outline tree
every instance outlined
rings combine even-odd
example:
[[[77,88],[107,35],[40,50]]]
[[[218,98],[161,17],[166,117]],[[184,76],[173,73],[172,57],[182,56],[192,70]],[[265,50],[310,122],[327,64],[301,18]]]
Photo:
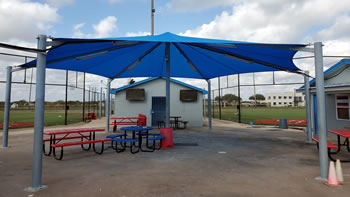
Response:
[[[260,94],[256,94],[255,96],[253,95],[249,97],[249,100],[255,100],[255,97],[257,101],[261,101],[265,100],[265,99],[264,95]]]
[[[223,100],[227,102],[231,103],[235,101],[239,102],[237,101],[242,100],[242,99],[237,96],[233,94],[226,94],[222,97],[222,101]]]
[[[236,101],[240,100],[238,99],[243,100],[237,96],[233,94],[226,94],[220,98],[222,99],[220,100],[227,102],[227,103],[231,103],[235,101]],[[215,100],[218,101],[219,99],[218,95],[216,98],[215,96]]]

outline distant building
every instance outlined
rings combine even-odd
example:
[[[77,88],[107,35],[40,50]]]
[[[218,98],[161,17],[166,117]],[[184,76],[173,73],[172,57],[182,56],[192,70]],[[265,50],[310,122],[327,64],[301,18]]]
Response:
[[[153,77],[125,86],[111,90],[110,93],[115,95],[114,104],[114,117],[135,117],[139,114],[144,114],[147,118],[147,126],[157,126],[157,121],[164,121],[166,106],[165,87],[166,81],[162,78]],[[174,79],[170,79],[170,116],[181,116],[180,120],[188,121],[188,126],[203,126],[203,95],[208,93],[207,91],[182,82]]]
[[[269,106],[274,107],[285,107],[289,106],[292,107],[296,107],[305,106],[305,104],[304,97],[302,93],[297,92],[293,91],[295,92],[274,93],[265,94],[265,101]]]
[[[10,108],[13,109],[19,108],[17,107],[20,106],[16,103],[12,103]]]

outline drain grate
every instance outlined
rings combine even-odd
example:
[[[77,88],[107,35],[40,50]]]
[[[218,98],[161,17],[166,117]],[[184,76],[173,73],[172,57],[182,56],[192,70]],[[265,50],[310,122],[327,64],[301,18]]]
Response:
[[[198,146],[198,143],[174,143],[175,146]]]

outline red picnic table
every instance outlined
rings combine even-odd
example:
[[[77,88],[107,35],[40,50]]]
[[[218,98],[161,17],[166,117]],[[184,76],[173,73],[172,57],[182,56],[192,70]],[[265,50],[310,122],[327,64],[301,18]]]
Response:
[[[55,158],[55,159],[60,160],[63,158],[63,147],[67,146],[80,145],[81,145],[82,149],[86,151],[90,150],[91,146],[92,143],[94,152],[99,153],[97,154],[102,154],[104,149],[104,142],[109,141],[111,141],[111,139],[102,139],[96,140],[95,137],[95,133],[98,132],[102,132],[106,130],[104,129],[92,128],[79,128],[75,129],[70,129],[58,130],[44,131],[43,133],[50,136],[50,138],[47,138],[43,139],[43,149],[44,155],[49,156],[50,156],[52,152]],[[102,143],[102,146],[100,152],[97,152],[95,148],[95,143]],[[57,148],[60,147],[61,149],[61,153],[59,157],[56,156],[56,153],[55,148]],[[45,142],[49,142],[50,143],[49,147],[49,151],[50,152],[46,153],[45,146]],[[80,141],[73,141],[62,143],[63,140],[71,140],[74,139],[80,139]],[[84,148],[84,144],[89,144],[89,148]]]
[[[347,151],[350,152],[349,137],[350,139],[350,130],[335,130],[331,129],[330,131],[329,129],[329,132],[337,135],[337,139],[338,147],[337,151],[334,153],[333,154],[339,153],[341,149],[341,146],[345,146],[347,147]],[[341,141],[341,137],[345,138],[344,142],[342,144]],[[350,162],[350,160],[341,160],[344,162]]]

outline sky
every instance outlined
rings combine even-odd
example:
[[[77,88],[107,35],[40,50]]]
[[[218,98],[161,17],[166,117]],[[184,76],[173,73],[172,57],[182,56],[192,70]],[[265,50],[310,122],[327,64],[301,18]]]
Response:
[[[296,43],[307,44],[319,41],[324,43],[323,51],[324,55],[345,56],[350,56],[350,5],[348,0],[309,0],[305,1],[301,0],[155,0],[155,34],[171,32],[179,35],[253,42],[274,43]],[[60,37],[93,38],[150,35],[151,21],[151,0],[8,0],[0,0],[0,42],[29,47],[36,47],[36,35],[43,34],[56,38]],[[13,84],[12,101],[34,99],[35,91],[35,86]],[[241,74],[241,84],[252,85],[254,80],[256,84],[270,84],[273,80],[271,72],[252,74]],[[12,57],[0,55],[0,81],[5,81],[6,67],[24,64],[24,58]],[[288,86],[256,86],[255,92],[260,94],[280,92],[290,92],[301,85],[290,85]],[[275,83],[303,82],[303,77],[294,74],[282,72],[275,72]],[[50,101],[59,100],[64,100],[65,87],[51,86],[46,91],[46,100]],[[48,70],[46,83],[65,83],[66,71],[54,70]],[[105,85],[106,79],[93,75],[86,75],[87,88],[94,88],[98,90]],[[302,70],[309,70],[311,75],[314,76],[314,60],[310,59],[294,60],[295,65]],[[23,70],[13,73],[13,80],[19,82],[35,80],[35,72],[31,75],[32,70],[28,70],[25,76]],[[69,72],[68,77],[70,85],[82,86],[83,75],[81,73]],[[221,87],[233,86],[237,85],[237,76],[229,76],[220,78]],[[241,95],[246,101],[254,92],[253,86],[246,86],[241,88]],[[201,88],[207,89],[207,83],[203,80],[179,79]],[[69,100],[81,100],[81,90],[69,88]],[[338,58],[324,58],[325,70],[341,59]],[[127,84],[129,79],[118,79],[113,81],[112,88],[116,88]],[[0,49],[0,53],[11,53],[32,56],[36,55],[5,49]],[[0,101],[4,100],[5,85],[0,83]],[[222,94],[230,93],[237,94],[237,87],[223,90]],[[296,57],[314,55],[306,52],[297,52]],[[219,79],[212,79],[213,89],[217,89]]]

